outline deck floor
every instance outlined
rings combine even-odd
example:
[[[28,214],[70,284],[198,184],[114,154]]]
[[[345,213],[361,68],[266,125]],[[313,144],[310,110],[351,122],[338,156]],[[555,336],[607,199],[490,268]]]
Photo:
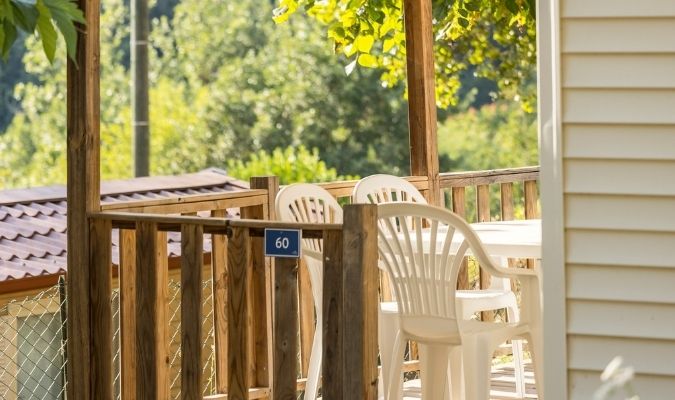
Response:
[[[501,400],[520,399],[516,396],[515,389],[514,369],[512,364],[500,364],[492,368],[491,385],[491,400]],[[525,378],[526,388],[525,399],[537,399],[533,371],[531,362],[526,362],[525,367]],[[421,381],[418,379],[405,382],[404,387],[404,400],[421,399]]]

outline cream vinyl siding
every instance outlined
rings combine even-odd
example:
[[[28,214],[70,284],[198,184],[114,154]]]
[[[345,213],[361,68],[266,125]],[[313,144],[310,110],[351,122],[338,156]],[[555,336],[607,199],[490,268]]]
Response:
[[[634,389],[644,399],[670,399],[675,391],[675,0],[560,0],[561,102],[565,243],[565,273],[567,341],[568,396],[573,399],[589,399],[600,384],[599,375],[613,356],[621,355],[636,371]]]

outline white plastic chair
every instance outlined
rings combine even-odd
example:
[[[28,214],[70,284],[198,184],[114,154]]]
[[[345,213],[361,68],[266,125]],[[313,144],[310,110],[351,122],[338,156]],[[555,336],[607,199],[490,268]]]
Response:
[[[490,371],[492,355],[497,346],[510,338],[527,338],[532,348],[538,392],[540,388],[540,364],[538,358],[542,340],[539,307],[539,270],[504,268],[495,264],[485,251],[477,235],[461,217],[445,209],[427,205],[411,203],[391,203],[378,205],[378,246],[381,262],[390,275],[399,306],[400,318],[400,330],[397,336],[394,354],[401,358],[407,340],[414,340],[425,346],[422,374],[423,399],[444,399],[451,390],[453,398],[463,398],[461,364],[463,368],[465,398],[471,400],[489,400]],[[523,317],[519,322],[498,323],[484,322],[463,318],[457,302],[457,278],[462,259],[470,252],[493,277],[519,277],[523,290]],[[394,363],[389,380],[401,380],[401,363]],[[448,386],[448,364],[450,360],[450,386]],[[388,398],[396,395],[390,392]]]
[[[519,313],[516,296],[512,291],[510,280],[493,277],[489,288],[478,290],[459,290],[456,294],[456,300],[460,314],[464,319],[468,319],[477,312],[506,308],[508,320],[514,322],[519,320]],[[364,178],[358,182],[353,191],[352,198],[355,203],[370,203],[379,204],[395,202],[413,202],[423,204],[427,204],[426,200],[413,184],[402,178],[384,174],[376,174]],[[525,391],[522,349],[522,343],[518,341],[513,341],[512,346],[514,361],[516,388],[516,393],[519,397],[523,397]],[[388,374],[393,347],[385,347],[394,343],[387,336],[392,336],[387,332],[385,337],[380,336],[381,354],[384,386],[387,387],[391,384],[401,385],[399,380],[389,381]],[[381,315],[380,323],[383,327],[383,332],[396,328],[396,308],[388,305],[386,315]],[[392,399],[400,399],[400,387],[391,389]]]
[[[314,223],[341,223],[343,219],[343,211],[339,204],[327,191],[320,187],[312,184],[294,184],[282,188],[277,195],[275,203],[277,218],[283,221]],[[317,397],[321,373],[322,343],[322,302],[323,272],[322,239],[302,239],[302,254],[308,269],[314,302],[317,329],[315,331],[310,357],[307,380],[305,388],[305,399],[313,399]]]

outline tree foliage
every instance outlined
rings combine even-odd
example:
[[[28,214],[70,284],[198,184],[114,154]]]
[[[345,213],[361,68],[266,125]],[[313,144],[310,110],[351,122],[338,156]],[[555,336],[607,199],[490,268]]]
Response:
[[[436,81],[437,99],[440,106],[445,108],[456,103],[462,72],[471,69],[479,76],[488,78],[498,83],[503,95],[522,99],[526,109],[532,110],[536,94],[528,83],[534,79],[536,60],[535,37],[535,0],[432,0],[433,26],[435,41]],[[383,67],[382,81],[390,87],[404,80],[406,62],[404,20],[402,0],[280,0],[274,17],[277,22],[284,22],[293,14],[302,9],[325,24],[328,38],[333,42],[336,53],[345,56],[347,73],[354,70],[357,64],[363,67]]]
[[[64,39],[68,56],[74,59],[77,42],[77,34],[75,23],[85,24],[85,20],[82,11],[78,9],[74,0],[0,0],[0,53],[6,63],[10,51],[19,36],[19,31],[29,34],[37,33],[40,37],[44,53],[50,62],[54,61],[58,39],[57,28]]]
[[[339,174],[365,175],[376,172],[407,173],[408,158],[407,111],[400,86],[393,89],[382,88],[377,71],[363,70],[348,78],[321,36],[321,27],[310,18],[298,18],[279,27],[270,19],[272,5],[253,0],[221,3],[183,0],[172,10],[172,14],[152,21],[150,74],[151,174],[173,174],[213,167],[226,168],[229,162],[263,151],[273,156],[274,149],[305,144],[308,149],[318,148],[318,157]],[[57,56],[52,65],[41,56],[37,39],[29,36],[24,61],[28,73],[36,80],[17,84],[14,93],[22,108],[0,139],[0,179],[6,187],[48,184],[65,181],[65,59]],[[101,19],[101,169],[103,179],[131,177],[132,168],[128,57],[128,9],[122,1],[103,0]],[[65,50],[62,43],[57,49],[57,55]]]
[[[269,153],[262,150],[252,154],[245,160],[231,160],[228,164],[228,174],[247,181],[251,176],[260,176],[273,175],[279,177],[280,183],[285,184],[300,182],[324,182],[352,178],[339,176],[334,168],[329,168],[319,157],[318,149],[314,148],[311,152],[303,144],[298,147],[290,146],[284,149],[278,148]]]

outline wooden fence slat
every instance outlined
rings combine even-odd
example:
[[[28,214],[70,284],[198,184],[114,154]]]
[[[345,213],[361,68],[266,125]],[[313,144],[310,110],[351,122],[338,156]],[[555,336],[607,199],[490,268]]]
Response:
[[[452,187],[452,211],[464,218],[466,218],[466,191],[465,187]],[[460,267],[458,274],[457,290],[468,290],[470,287],[470,283],[467,258],[465,257]]]
[[[301,259],[299,263],[298,281],[299,289],[299,307],[300,329],[300,339],[301,365],[302,377],[307,377],[310,357],[316,327],[315,318],[314,302],[313,297],[309,272],[306,263]]]
[[[160,266],[158,258],[158,236],[156,223],[140,221],[136,225],[136,285],[141,290],[136,290],[136,320],[137,324],[136,345],[136,399],[160,400],[162,392],[162,377],[166,372],[160,371],[165,368],[164,360],[160,360],[162,353],[162,335],[159,331],[161,313],[159,309],[164,305],[158,301],[160,294],[159,282]]]
[[[538,198],[537,181],[535,180],[524,181],[525,207],[525,219],[534,219],[539,217],[537,202]]]
[[[525,219],[532,219],[539,218],[539,213],[537,203],[538,198],[537,181],[535,180],[529,180],[524,182],[525,211]],[[532,269],[535,265],[535,260],[527,260],[527,268]]]
[[[248,400],[250,383],[247,368],[250,364],[248,346],[247,323],[249,319],[248,298],[250,294],[247,290],[251,279],[250,258],[250,239],[248,228],[232,227],[228,242],[228,299],[228,398],[232,400]]]
[[[202,400],[202,371],[201,364],[202,342],[202,297],[203,245],[203,226],[194,224],[184,224],[181,229],[181,374],[181,399],[186,400]]]
[[[227,290],[228,284],[227,261],[227,235],[212,234],[212,252],[211,257],[212,277],[213,281],[212,288],[213,294],[214,342],[215,350],[214,354],[215,372],[215,385],[216,393],[223,394],[227,392],[228,377],[227,312]],[[227,216],[227,210],[213,210],[210,215],[213,217],[223,218]]]
[[[122,399],[134,399],[136,395],[136,289],[136,234],[134,230],[119,229],[119,255],[120,259],[119,268],[120,303],[120,331],[121,383]]]
[[[345,387],[344,398],[371,400],[377,399],[378,374],[377,361],[378,354],[377,335],[377,311],[379,306],[378,289],[377,248],[377,206],[372,204],[352,204],[344,207],[343,246],[343,277],[344,281],[343,312],[342,320],[344,333],[343,341],[344,359],[343,369]]]
[[[157,232],[157,289],[157,326],[156,324],[158,343],[158,389],[159,397],[163,399],[170,399],[170,386],[169,381],[170,361],[169,352],[170,342],[169,315],[171,315],[169,309],[169,300],[168,285],[169,281],[168,272],[168,232]]]
[[[274,324],[274,385],[272,393],[275,400],[296,400],[297,359],[298,313],[297,293],[298,287],[297,282],[298,260],[293,258],[279,258],[275,260],[274,273],[275,282],[274,297],[275,311]]]
[[[488,222],[491,220],[490,209],[490,189],[489,185],[479,185],[476,189],[477,218],[478,222]],[[490,276],[481,268],[479,271],[480,289],[486,289],[490,287]],[[486,312],[481,312],[481,320],[486,321],[490,321],[494,320],[494,311],[488,311]]]
[[[343,236],[341,231],[324,231],[323,240],[324,273],[323,278],[323,327],[322,372],[323,378],[322,393],[324,400],[336,400],[344,398],[344,372],[342,368],[344,355],[343,342],[344,333],[341,324],[343,309],[343,267],[342,260]]]
[[[513,190],[513,185],[512,181],[507,183],[502,183],[500,186],[501,214],[501,218],[503,221],[514,220],[514,213]]]
[[[110,220],[89,219],[89,235],[90,241],[89,254],[91,306],[92,341],[91,356],[91,394],[93,399],[113,400],[112,340],[113,336],[112,323],[112,260],[111,239],[112,225]]]

